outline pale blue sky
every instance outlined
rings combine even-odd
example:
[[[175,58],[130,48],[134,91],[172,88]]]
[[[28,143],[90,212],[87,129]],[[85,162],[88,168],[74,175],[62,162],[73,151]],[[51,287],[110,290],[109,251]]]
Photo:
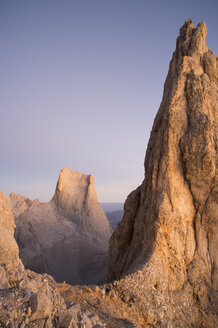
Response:
[[[0,0],[0,40],[1,44],[0,61],[0,125],[0,189],[5,193],[15,192],[44,201],[49,200],[54,192],[59,172],[65,166],[84,173],[94,175],[99,201],[123,202],[128,194],[142,182],[144,175],[143,163],[147,143],[154,118],[162,98],[163,86],[167,73],[170,59],[174,50],[179,29],[186,19],[191,17],[195,25],[202,20],[206,21],[208,29],[207,44],[218,55],[218,1],[110,0]]]

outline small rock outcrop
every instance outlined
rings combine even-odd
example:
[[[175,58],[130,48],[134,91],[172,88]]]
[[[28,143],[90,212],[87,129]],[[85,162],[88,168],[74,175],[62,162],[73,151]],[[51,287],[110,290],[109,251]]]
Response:
[[[15,225],[13,215],[10,209],[7,205],[1,191],[0,192],[0,247],[1,245],[0,252],[0,289],[9,288],[14,286],[20,278],[24,272],[24,268],[22,263],[19,257],[19,250],[16,242],[14,238],[14,231]]]
[[[97,200],[97,196],[94,185],[94,178],[90,175],[85,175],[79,172],[74,172],[65,167],[60,173],[55,193],[52,199],[49,203],[40,203],[38,199],[31,201],[24,197],[13,193],[6,198],[9,205],[14,213],[16,226],[15,235],[19,248],[20,257],[25,267],[39,273],[49,273],[55,280],[60,282],[65,281],[72,284],[97,283],[105,280],[106,272],[106,258],[108,250],[108,242],[112,232],[110,225],[106,217]]]
[[[109,280],[124,278],[118,284],[140,298],[146,324],[153,327],[217,327],[218,291],[218,186],[217,182],[218,134],[218,59],[207,46],[205,40],[207,32],[206,25],[203,21],[195,29],[191,20],[187,20],[180,30],[180,35],[177,40],[177,45],[170,64],[169,71],[165,84],[163,98],[152,128],[145,159],[145,178],[141,185],[128,196],[124,208],[124,216],[110,240],[109,261]]]

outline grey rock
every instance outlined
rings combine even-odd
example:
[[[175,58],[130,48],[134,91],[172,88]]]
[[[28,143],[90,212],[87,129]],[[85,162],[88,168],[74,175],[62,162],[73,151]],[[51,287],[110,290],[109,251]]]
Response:
[[[1,269],[0,284],[0,327],[9,328],[27,327],[31,328],[35,327],[40,328],[54,328],[52,327],[62,328],[61,319],[66,327],[70,327],[80,328],[85,325],[85,327],[93,327],[97,325],[104,328],[104,324],[99,319],[97,315],[93,314],[79,306],[72,306],[68,309],[63,299],[55,288],[50,286],[55,281],[46,274],[42,275],[37,274],[29,270],[25,270],[18,255],[18,247],[13,236],[15,226],[12,212],[7,205],[1,191],[0,194],[0,265]],[[67,326],[67,318],[71,318],[69,325]]]
[[[72,284],[99,283],[105,281],[106,277],[106,258],[108,250],[108,242],[112,232],[112,229],[106,217],[97,200],[97,196],[94,185],[94,178],[90,175],[85,175],[79,172],[74,172],[65,167],[61,172],[58,181],[55,193],[51,201],[47,203],[40,203],[38,199],[31,201],[22,196],[13,193],[7,199],[8,204],[10,205],[15,216],[16,228],[15,233],[15,237],[19,246],[19,253],[22,261],[26,268],[30,269],[38,273],[47,273],[53,276],[57,282],[61,282],[65,281]]]

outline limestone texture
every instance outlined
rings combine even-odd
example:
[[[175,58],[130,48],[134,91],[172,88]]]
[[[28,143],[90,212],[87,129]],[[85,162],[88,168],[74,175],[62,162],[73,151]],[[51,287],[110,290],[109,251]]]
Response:
[[[94,179],[92,175],[87,175],[64,168],[60,173],[55,193],[52,199],[49,203],[40,203],[38,199],[32,201],[22,196],[13,193],[6,199],[14,214],[16,226],[15,237],[18,244],[20,257],[25,267],[39,273],[49,273],[56,281],[61,282],[65,281],[72,284],[98,283],[105,280],[106,274],[106,258],[108,250],[108,242],[112,232],[111,227],[106,217],[97,200],[97,196],[94,185]]]
[[[14,231],[15,225],[13,215],[4,198],[0,191],[0,327],[5,328],[13,328],[24,327],[50,328],[54,327],[61,328],[85,327],[90,328],[101,328],[105,327],[96,314],[92,313],[75,302],[71,302],[65,303],[56,288],[51,286],[54,282],[53,278],[46,274],[40,275],[25,269],[18,255],[18,247],[14,238]],[[22,201],[18,201],[22,206]]]
[[[0,192],[0,241],[1,248],[0,251],[0,289],[8,288],[13,287],[16,283],[21,278],[24,268],[22,263],[19,257],[19,252],[18,247],[14,238],[14,229],[15,227],[13,215],[10,209],[7,205],[1,191]]]
[[[18,248],[14,237],[14,222],[12,213],[0,192],[0,327],[87,328],[213,328],[217,327],[218,296],[217,251],[218,246],[217,235],[218,200],[217,171],[217,135],[218,79],[217,58],[207,46],[205,40],[207,31],[204,21],[194,28],[192,21],[188,20],[181,29],[165,83],[163,99],[153,125],[145,159],[145,178],[141,185],[129,195],[125,203],[123,219],[111,237],[108,262],[108,274],[109,282],[100,286],[71,286],[65,283],[57,283],[48,274],[38,274],[25,269],[18,255]],[[46,246],[49,251],[55,244],[54,252],[57,266],[61,263],[63,272],[66,258],[62,261],[59,251],[64,256],[62,250],[68,252],[72,244],[65,242],[69,235],[74,241],[73,255],[81,240],[86,240],[93,246],[93,230],[96,244],[104,247],[106,241],[100,240],[110,228],[103,224],[95,231],[97,219],[92,217],[91,213],[101,213],[96,202],[92,177],[83,175],[64,169],[60,175],[55,194],[51,202],[44,204],[13,194],[6,199],[15,213],[17,225],[16,236],[24,262],[32,256],[38,266],[41,254],[47,260]],[[63,247],[55,245],[57,240],[61,241]],[[78,254],[78,261],[83,258],[83,252]],[[76,234],[69,234],[73,226]],[[75,277],[82,272],[77,268]],[[22,235],[22,228],[25,233],[26,239]],[[64,233],[66,239],[61,238]],[[73,270],[73,266],[66,269]]]
[[[153,125],[145,157],[145,177],[142,185],[129,195],[124,206],[124,215],[122,221],[111,237],[108,262],[109,270],[109,280],[120,279],[119,285],[129,293],[140,299],[139,303],[143,310],[146,324],[153,327],[217,327],[218,291],[218,240],[217,236],[218,228],[218,173],[217,169],[218,145],[218,59],[206,44],[205,40],[207,32],[206,24],[202,21],[195,29],[190,18],[180,30],[180,35],[177,40],[176,49],[172,58],[164,88],[163,99]]]

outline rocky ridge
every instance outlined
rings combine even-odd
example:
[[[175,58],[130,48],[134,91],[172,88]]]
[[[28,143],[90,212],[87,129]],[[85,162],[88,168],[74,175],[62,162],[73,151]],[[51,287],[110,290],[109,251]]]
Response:
[[[66,281],[72,284],[97,283],[105,280],[106,274],[106,258],[108,250],[108,242],[112,231],[109,223],[97,200],[97,196],[94,185],[94,180],[93,176],[72,171],[65,167],[60,173],[55,193],[52,199],[49,203],[40,203],[38,199],[32,201],[22,196],[13,193],[6,199],[14,214],[16,226],[15,237],[19,247],[19,253],[22,261],[25,267],[39,273],[47,273],[53,276],[57,281],[61,282]]]
[[[0,326],[5,327],[47,327],[101,327],[104,323],[107,328],[135,327],[146,328],[150,327],[161,328],[178,327],[215,328],[217,324],[217,261],[216,253],[217,243],[217,103],[217,58],[207,47],[205,42],[206,32],[205,23],[200,23],[195,29],[191,20],[187,20],[181,29],[165,85],[163,100],[153,126],[145,160],[145,179],[140,187],[129,195],[125,204],[125,211],[123,219],[110,240],[109,279],[115,281],[101,286],[70,286],[66,284],[57,284],[48,276],[31,273],[29,279],[38,279],[47,289],[48,305],[58,291],[64,298],[65,304],[60,296],[59,302],[51,301],[55,306],[51,312],[41,313],[32,321],[28,322],[30,310],[34,313],[36,306],[30,304],[41,304],[33,301],[26,304],[21,292],[15,289],[21,289],[20,280],[25,278],[28,271],[24,271],[22,264],[18,257],[18,250],[13,240],[10,248],[17,273],[12,275],[10,258],[7,254],[7,238],[1,241],[0,248],[4,250],[5,256],[0,257],[1,277],[5,277],[5,287],[0,293]],[[97,324],[90,323],[75,322],[71,314],[71,322],[64,316],[66,321],[60,321],[61,314],[68,310],[63,306],[72,306],[75,302],[80,303],[79,307],[89,312],[89,317],[96,313],[100,319]],[[0,226],[10,235],[9,240],[13,239],[13,219],[10,211],[0,196]],[[31,292],[26,289],[27,295],[40,295],[41,285]]]
[[[0,283],[0,327],[5,328],[20,327],[24,328],[27,327],[50,328],[55,327],[62,328],[77,327],[98,328],[105,327],[96,314],[91,313],[86,309],[82,308],[78,303],[72,302],[65,303],[63,299],[55,288],[50,286],[54,282],[53,278],[45,274],[39,275],[29,270],[25,270],[21,261],[18,255],[18,248],[14,236],[14,228],[15,226],[12,212],[7,205],[1,191],[0,193]]]

